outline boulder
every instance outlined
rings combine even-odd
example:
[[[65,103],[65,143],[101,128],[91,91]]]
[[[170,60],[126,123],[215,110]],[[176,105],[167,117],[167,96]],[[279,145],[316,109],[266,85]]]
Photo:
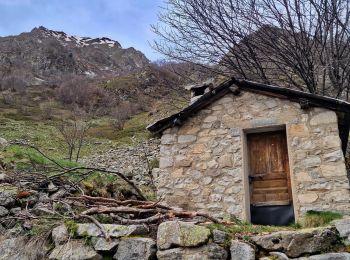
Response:
[[[180,246],[181,247],[193,247],[198,246],[204,244],[209,240],[211,233],[209,229],[205,227],[196,225],[190,223],[178,221],[167,221],[169,222],[164,222],[159,225],[157,235],[157,244],[158,248],[162,250]]]
[[[295,260],[350,260],[350,253],[327,253],[325,254],[315,255],[307,257],[303,257],[294,259]]]
[[[105,238],[101,237],[98,237],[100,238],[95,238],[92,243],[95,250],[102,253],[115,253],[117,248],[120,241],[117,239],[110,239],[108,242]]]
[[[4,225],[0,224],[0,234],[5,234],[6,230],[3,226]],[[1,235],[0,237],[1,239]]]
[[[0,241],[0,260],[24,260],[43,259],[47,259],[46,254],[48,251],[48,246],[40,241],[30,241],[24,236],[20,236],[18,237],[5,239]]]
[[[36,204],[33,209],[29,210],[32,211],[30,212],[38,216],[50,215],[54,215],[55,213],[52,209],[50,204],[47,204],[40,202]]]
[[[227,251],[222,247],[214,243],[213,243],[199,247],[193,248],[177,248],[165,250],[161,250],[157,252],[157,259],[160,260],[198,260],[196,259],[203,260],[226,260],[228,256]],[[231,259],[236,259],[235,257]]]
[[[232,240],[231,243],[230,250],[232,259],[239,260],[255,260],[255,251],[249,244],[236,240]]]
[[[3,240],[0,243],[0,260],[17,259],[26,260],[30,260],[29,258],[23,255],[23,253],[21,253],[19,249],[22,248],[25,244],[23,240],[19,238],[11,238]]]
[[[222,244],[226,242],[229,238],[228,232],[227,234],[226,232],[216,229],[212,231],[213,241],[215,243]]]
[[[269,254],[276,260],[289,260],[288,256],[283,253],[279,252],[270,252]]]
[[[61,245],[68,241],[69,237],[69,234],[65,225],[63,223],[62,225],[55,227],[52,231],[52,240],[54,241],[55,245],[56,246]]]
[[[316,228],[312,229],[306,229],[298,231],[283,231],[270,234],[266,235],[255,236],[251,238],[254,243],[260,247],[268,251],[279,251],[284,252],[287,256],[292,257],[297,257],[303,254],[314,254],[319,252],[323,252],[328,250],[337,243],[337,231],[333,228]]]
[[[106,224],[102,224],[102,225],[111,238],[116,238],[130,236],[144,235],[148,233],[148,229],[145,226],[141,225],[133,225],[125,226],[127,225]],[[83,237],[87,236],[98,237],[102,237],[103,235],[99,227],[92,223],[88,223],[84,224],[77,224],[77,235]]]
[[[8,147],[8,143],[9,144],[7,140],[1,137],[0,138],[0,150],[4,149],[7,145]]]
[[[344,237],[344,242],[346,245],[350,245],[350,218],[343,218],[345,219],[335,220],[330,223],[335,226],[335,227],[339,233],[339,234],[343,239]]]
[[[9,211],[5,208],[6,207],[0,206],[0,217],[4,217],[4,216],[8,215]]]
[[[49,256],[49,259],[60,260],[68,260],[72,259],[77,260],[101,260],[102,256],[95,252],[91,247],[86,245],[83,241],[76,240],[72,240],[67,243],[63,245],[56,246]]]
[[[0,173],[0,183],[4,183],[8,181],[9,179],[9,178],[6,174],[2,173]]]
[[[67,194],[69,194],[67,193],[69,192],[64,189],[59,189],[59,190],[48,197],[52,200],[56,200],[62,198]]]
[[[156,244],[154,240],[149,238],[126,238],[128,239],[124,239],[119,243],[117,252],[114,256],[113,259],[122,260],[150,260],[155,259],[156,253]]]
[[[10,212],[11,214],[16,216],[17,215],[22,211],[20,207],[17,207],[10,209]]]
[[[3,206],[8,208],[14,206],[14,205],[16,201],[16,197],[18,190],[19,189],[15,186],[9,184],[3,183],[5,184],[0,184],[0,206]]]

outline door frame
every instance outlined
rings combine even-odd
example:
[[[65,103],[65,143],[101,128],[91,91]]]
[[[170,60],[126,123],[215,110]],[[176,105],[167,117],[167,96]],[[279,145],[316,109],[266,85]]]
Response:
[[[285,131],[286,136],[287,148],[289,164],[289,172],[291,183],[291,190],[292,194],[293,206],[295,221],[298,222],[298,215],[296,210],[297,208],[297,201],[295,195],[295,190],[293,174],[293,163],[292,156],[288,131],[288,127],[284,124],[279,125],[267,126],[260,127],[242,129],[241,136],[243,137],[241,145],[243,162],[243,177],[244,199],[244,204],[243,202],[244,209],[243,211],[244,217],[247,222],[251,222],[250,197],[249,172],[249,165],[250,161],[249,156],[247,140],[247,134],[256,133],[262,133],[280,131]]]

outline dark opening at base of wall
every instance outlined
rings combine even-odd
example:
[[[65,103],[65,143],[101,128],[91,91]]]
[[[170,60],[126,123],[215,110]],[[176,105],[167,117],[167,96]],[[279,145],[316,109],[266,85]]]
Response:
[[[293,204],[288,204],[290,205],[274,206],[255,206],[251,205],[251,223],[254,224],[265,225],[286,226],[295,222],[293,206]]]

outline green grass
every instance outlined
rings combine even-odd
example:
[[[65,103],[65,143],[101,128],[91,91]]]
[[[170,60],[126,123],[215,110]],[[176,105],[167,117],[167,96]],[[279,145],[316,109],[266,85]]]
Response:
[[[89,129],[88,133],[90,137],[105,138],[113,141],[115,145],[119,146],[120,145],[131,145],[141,141],[146,140],[150,137],[150,133],[146,129],[147,124],[151,121],[151,119],[148,112],[142,112],[132,117],[132,118],[125,122],[123,129],[117,130],[112,126],[110,121],[106,118],[94,121],[93,127]]]
[[[3,158],[4,156],[3,162],[6,164],[14,164],[17,168],[22,169],[32,168],[34,166],[48,166],[54,164],[51,161],[32,148],[18,145],[9,145],[3,153]],[[79,166],[78,163],[62,159],[54,159],[58,164],[64,167],[68,167],[70,168]]]
[[[342,218],[342,214],[336,212],[326,211],[315,211],[311,210],[306,213],[303,220],[303,226],[306,227],[317,227],[324,226],[328,224],[332,221],[337,219],[341,219]]]

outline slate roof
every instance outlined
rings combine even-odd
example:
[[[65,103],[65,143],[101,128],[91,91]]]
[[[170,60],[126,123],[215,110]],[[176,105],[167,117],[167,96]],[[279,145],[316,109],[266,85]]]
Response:
[[[247,91],[289,100],[300,103],[301,108],[316,107],[322,107],[339,112],[343,112],[348,115],[350,112],[350,103],[333,98],[318,95],[305,92],[282,87],[263,84],[245,80],[238,80],[234,78],[229,79],[199,98],[194,102],[182,110],[168,117],[162,119],[148,126],[147,129],[152,133],[157,134],[162,132],[168,128],[176,125],[180,125],[189,117],[225,95],[231,92],[237,96],[242,91]],[[347,127],[347,133],[349,132]]]

